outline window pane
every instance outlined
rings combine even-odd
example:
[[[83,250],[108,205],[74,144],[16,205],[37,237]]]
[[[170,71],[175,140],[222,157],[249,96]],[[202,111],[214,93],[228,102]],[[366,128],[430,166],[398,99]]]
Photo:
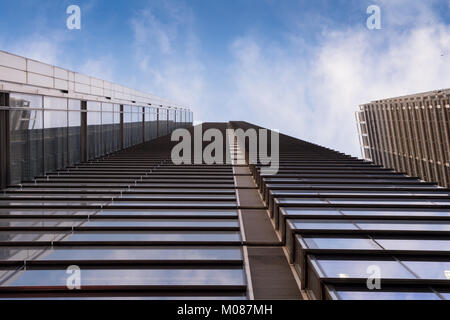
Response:
[[[401,261],[422,279],[435,279],[450,280],[450,262],[446,261]]]
[[[132,107],[127,105],[122,106],[124,111],[123,115],[124,129],[123,128],[124,135],[123,140],[124,138],[124,148],[129,148],[132,144],[132,134],[133,136],[132,129]]]
[[[393,291],[389,292],[376,290],[377,291],[339,291],[337,292],[340,298],[344,300],[440,300],[439,296],[432,292],[397,292]]]
[[[385,278],[406,279],[415,279],[416,277],[405,268],[397,261],[381,261],[383,260],[375,261],[351,260],[328,260],[321,259],[316,260],[327,277],[336,278],[368,278],[372,273],[367,271],[369,266],[376,266],[380,268],[381,272],[381,279]]]
[[[77,164],[81,162],[81,115],[80,111],[81,106],[81,102],[77,100],[69,100],[69,110],[74,110],[68,112],[68,165],[71,166]]]
[[[354,210],[350,209],[345,209],[340,211],[349,216],[354,215],[369,216],[373,215],[374,216],[433,216],[431,217],[438,216],[450,216],[450,211],[446,210],[426,210],[428,211],[420,210],[402,210],[400,209],[395,211],[389,210],[381,210],[383,209],[375,210],[366,210],[358,209]]]
[[[23,108],[23,110],[10,110],[10,173],[11,183],[14,184],[24,181],[31,181],[35,177],[43,174],[44,168],[43,143],[43,114],[42,110],[33,110],[29,108],[35,108],[42,109],[42,96],[30,95],[10,93],[10,106],[13,107]]]
[[[309,209],[286,208],[282,208],[281,211],[287,215],[299,215],[312,216],[335,215],[340,216],[341,214],[338,210],[328,209],[313,209],[307,208]]]
[[[304,229],[306,230],[317,229],[319,230],[324,229],[328,229],[357,230],[358,229],[353,223],[341,221],[318,220],[289,220],[289,224],[292,225],[295,230],[300,230]]]
[[[138,286],[167,285],[245,285],[245,277],[242,270],[238,269],[216,269],[212,270],[204,269],[199,270],[191,269],[166,269],[162,270],[158,269],[82,269],[82,286],[119,286],[123,285]],[[56,269],[54,270],[32,270],[20,271],[11,279],[2,284],[1,286],[27,287],[42,286],[61,286],[66,287],[68,275],[66,269],[60,270]]]
[[[102,103],[102,140],[103,154],[108,154],[113,152],[114,146],[113,148],[114,138],[114,122],[113,105],[106,103]]]
[[[101,156],[102,151],[101,148],[101,103],[97,102],[89,101],[88,100],[87,105],[88,114],[87,112],[87,133],[88,155],[88,159],[93,159]]]
[[[309,248],[328,249],[343,249],[378,250],[382,249],[373,241],[369,239],[365,238],[338,238],[335,237],[331,238],[304,238]]]
[[[68,124],[67,111],[67,99],[50,97],[44,97],[44,108],[46,109],[44,113],[44,148],[45,156],[44,160],[46,172],[52,171],[63,168],[67,165],[67,160],[68,156],[67,151],[67,130]],[[48,109],[58,109],[62,111],[48,110]]]
[[[444,240],[412,239],[383,239],[375,238],[375,241],[388,250],[425,250],[446,251],[450,251],[450,240]]]
[[[239,224],[237,220],[227,219],[222,220],[218,219],[203,220],[197,219],[193,219],[189,220],[185,219],[173,219],[141,220],[131,220],[127,219],[121,220],[110,220],[103,219],[99,220],[91,220],[82,224],[82,226],[87,227],[155,227],[224,227],[239,227]]]
[[[135,210],[103,210],[95,214],[100,216],[107,215],[125,215],[148,216],[162,215],[167,216],[236,216],[238,215],[237,211],[233,210],[172,210],[145,210],[141,211]]]
[[[69,241],[236,241],[240,240],[240,234],[237,232],[131,232],[127,233],[123,232],[119,233],[108,232],[100,233],[77,232],[65,239]]]
[[[82,249],[76,248],[56,248],[40,251],[44,253],[36,259],[48,261],[55,260],[242,260],[241,250],[238,248],[204,247],[197,248],[189,247],[184,247],[180,248],[174,247],[154,247],[150,248],[134,247],[119,247],[109,248],[83,247]]]
[[[450,224],[442,222],[411,222],[391,221],[389,222],[355,222],[359,227],[364,230],[397,230],[420,231],[450,231]]]

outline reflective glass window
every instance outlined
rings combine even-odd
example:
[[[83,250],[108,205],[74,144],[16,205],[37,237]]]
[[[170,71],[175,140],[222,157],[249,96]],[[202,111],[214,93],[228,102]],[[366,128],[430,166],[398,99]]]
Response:
[[[162,231],[142,232],[75,232],[63,240],[70,241],[144,241],[212,241],[216,242],[225,241],[240,241],[240,236],[239,232],[230,231],[212,232],[193,232]]]
[[[331,220],[300,220],[294,219],[296,220],[288,220],[290,225],[292,225],[294,230],[299,230],[306,229],[304,230],[316,229],[320,230],[321,229],[331,229],[356,230],[358,229],[354,224],[350,222]]]
[[[433,279],[450,280],[450,261],[405,261],[401,261],[416,274],[423,279]]]
[[[362,229],[365,230],[397,230],[420,231],[450,231],[450,224],[443,222],[411,222],[397,221],[375,222],[376,221],[368,222],[359,221],[355,223]]]
[[[435,251],[450,251],[450,240],[441,240],[419,239],[389,239],[375,238],[375,241],[383,247],[388,250],[415,250],[428,251],[426,250]]]
[[[315,216],[334,215],[338,216],[342,215],[338,210],[328,209],[313,209],[307,208],[303,209],[291,208],[282,208],[281,211],[282,212],[287,215],[298,215]]]
[[[124,105],[123,108],[123,126],[124,138],[123,136],[124,144],[124,148],[128,148],[128,147],[132,146],[133,136],[133,130],[132,125],[133,127],[132,120],[133,122],[132,111],[132,107],[128,105]]]
[[[318,259],[317,262],[327,277],[336,278],[367,278],[374,272],[368,267],[375,266],[379,267],[381,278],[389,279],[393,278],[398,279],[416,279],[416,277],[397,261],[383,260],[375,260],[371,261],[361,260],[334,260]]]
[[[91,220],[83,223],[82,226],[89,227],[158,227],[239,227],[239,224],[237,220],[229,219],[211,219],[207,220],[203,219],[193,219],[189,220],[185,219],[167,219],[145,220],[141,219],[137,220],[123,219],[124,220],[116,219],[115,220],[109,219],[102,219],[94,220]]]
[[[43,125],[42,96],[12,93],[10,95],[10,107],[21,108],[21,110],[12,110],[9,112],[10,130],[10,175],[11,183],[14,184],[24,181],[31,181],[35,177],[43,174],[44,170],[43,137]]]
[[[338,291],[337,293],[340,299],[345,300],[440,300],[439,296],[432,292],[420,292],[392,291],[381,291],[377,290],[375,291]]]
[[[350,209],[345,209],[340,211],[345,215],[351,216],[355,215],[366,216],[428,216],[435,217],[442,216],[450,216],[450,211],[446,210],[400,210],[402,209],[396,210],[386,210],[380,209],[376,210]]]
[[[100,102],[87,101],[87,132],[88,158],[93,159],[101,156],[102,154],[101,141],[102,137],[101,128],[102,121],[101,106]]]
[[[316,237],[312,238],[306,237],[304,239],[310,249],[337,249],[335,250],[343,249],[375,250],[379,250],[383,249],[373,241],[367,238],[348,238],[326,237]]]
[[[236,269],[151,269],[82,269],[82,286],[142,286],[167,285],[245,285],[245,278],[243,270]],[[41,286],[61,286],[66,287],[67,281],[67,276],[66,269],[55,269],[51,270],[35,269],[29,269],[24,271],[20,271],[11,279],[0,286],[28,287]]]
[[[102,140],[103,154],[108,154],[114,151],[114,113],[113,104],[106,103],[102,103]]]
[[[79,100],[75,100],[69,99],[68,104],[69,109],[68,114],[68,165],[71,166],[77,164],[81,162],[81,111],[81,103]]]
[[[154,215],[162,216],[160,215],[169,216],[230,216],[236,216],[238,215],[237,211],[233,210],[171,210],[144,210],[140,211],[136,210],[103,210],[95,214],[100,216],[107,215],[126,215],[131,216],[135,215],[140,216],[156,216]]]
[[[41,250],[41,255],[35,259],[40,260],[50,261],[59,260],[170,260],[237,260],[242,260],[242,254],[240,248],[208,247],[153,247],[149,248],[137,247],[116,247],[112,248],[104,247],[87,247],[79,248],[71,247],[67,248],[63,247],[56,247],[52,249]]]
[[[66,98],[44,97],[44,155],[45,171],[48,172],[63,168],[67,165],[68,153],[68,134],[67,130],[68,124],[68,113],[67,115],[68,102]]]

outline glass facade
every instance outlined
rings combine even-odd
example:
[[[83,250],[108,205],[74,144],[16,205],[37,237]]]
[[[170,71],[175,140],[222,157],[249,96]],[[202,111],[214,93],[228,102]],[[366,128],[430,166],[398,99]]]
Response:
[[[68,100],[63,98],[44,97],[44,156],[45,172],[47,172],[63,168],[67,166],[68,158]]]
[[[69,99],[68,102],[68,165],[72,166],[81,162],[81,103],[79,100],[75,100]]]
[[[100,157],[102,154],[102,107],[100,102],[87,101],[87,151],[88,159],[94,159]]]
[[[448,292],[450,275],[449,243],[450,227],[448,220],[450,209],[450,195],[447,189],[372,164],[307,142],[280,136],[279,172],[270,176],[261,174],[262,165],[251,166],[252,174],[267,206],[273,223],[285,244],[289,258],[301,282],[301,287],[310,299],[368,300],[442,300],[447,298],[440,292]],[[380,280],[381,288],[368,287],[368,279],[374,283],[376,278]]]
[[[158,136],[157,113],[157,109],[153,107],[146,107],[144,108],[145,112],[144,117],[145,117],[144,126],[144,138],[146,142],[157,138]]]
[[[43,174],[44,168],[43,126],[44,126],[42,106],[43,108],[43,96],[38,96],[12,93],[10,96],[10,107],[14,108],[10,113],[10,177],[11,183],[18,183],[22,181],[30,181],[35,177]]]
[[[10,93],[9,98],[9,144],[9,184],[15,184],[32,180],[37,177],[70,166],[74,166],[82,161],[83,147],[83,115],[85,115],[86,122],[85,126],[86,130],[85,144],[86,150],[86,160],[92,160],[120,150],[122,146],[126,148],[167,135],[170,131],[176,128],[190,126],[189,121],[182,123],[182,115],[185,111],[164,108],[123,105],[123,113],[119,104],[91,101],[87,101],[85,110],[80,100],[46,96],[16,93]]]
[[[209,165],[190,168],[176,166],[167,161],[171,151],[170,135],[155,142],[160,148],[154,148],[151,142],[61,171],[52,173],[16,188],[10,188],[0,200],[0,262],[4,266],[14,266],[0,268],[0,298],[9,298],[14,295],[27,299],[31,293],[36,297],[64,299],[70,294],[74,298],[92,297],[92,291],[101,288],[94,298],[125,298],[128,292],[138,292],[142,298],[176,299],[182,297],[210,299],[246,299],[250,298],[241,227],[232,165],[224,165],[217,170],[221,173],[211,171]],[[72,291],[67,288],[67,266],[78,266],[81,271],[81,289]],[[145,132],[145,125],[149,122],[150,134],[157,134],[156,110],[147,106],[141,122],[141,132]],[[110,113],[114,106],[102,105],[102,129],[111,119]],[[112,146],[105,143],[106,137],[101,134],[102,146]],[[164,185],[155,187],[152,183]],[[49,293],[48,287],[55,289]]]

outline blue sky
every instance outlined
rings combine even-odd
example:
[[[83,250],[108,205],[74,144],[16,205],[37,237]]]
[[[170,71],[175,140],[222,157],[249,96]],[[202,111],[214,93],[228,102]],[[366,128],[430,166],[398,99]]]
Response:
[[[360,155],[354,113],[360,104],[375,99],[450,87],[450,46],[450,0],[308,0],[126,0],[107,1],[3,0],[0,15],[0,49],[105,79],[171,99],[191,107],[197,121],[246,120],[353,155]],[[66,8],[72,4],[80,5],[82,13],[82,30],[67,30],[66,25]],[[366,29],[367,7],[373,4],[381,7],[382,30]]]

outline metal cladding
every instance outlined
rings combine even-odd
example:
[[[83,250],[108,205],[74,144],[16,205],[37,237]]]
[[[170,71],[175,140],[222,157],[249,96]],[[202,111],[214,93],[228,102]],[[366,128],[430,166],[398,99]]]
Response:
[[[411,176],[419,177],[425,181],[434,182],[444,187],[450,187],[450,105],[449,101],[450,95],[450,89],[376,101],[360,106],[360,110],[357,114],[357,120],[360,132],[360,140],[363,156],[367,159],[386,168],[392,168],[399,172],[403,172]]]

